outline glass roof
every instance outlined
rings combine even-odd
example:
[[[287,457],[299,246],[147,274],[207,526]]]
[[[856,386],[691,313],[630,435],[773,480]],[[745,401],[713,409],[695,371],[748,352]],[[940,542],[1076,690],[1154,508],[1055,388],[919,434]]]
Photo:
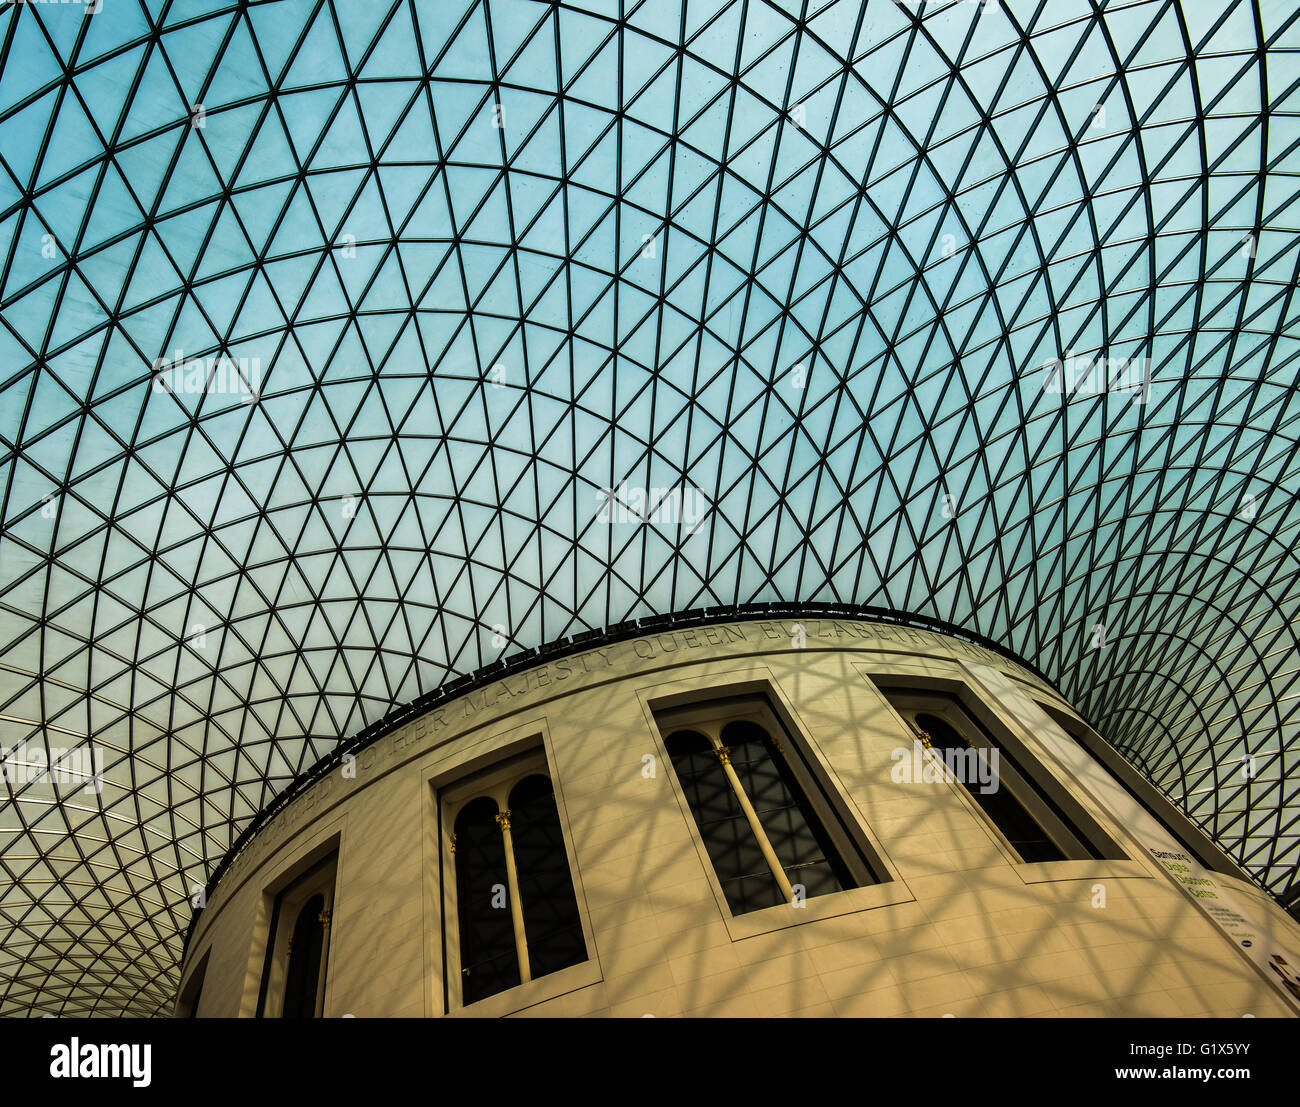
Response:
[[[0,732],[10,757],[0,804],[0,1013],[151,1014],[171,1009],[190,900],[238,834],[290,781],[350,735],[459,675],[548,640],[656,613],[748,602],[857,602],[944,620],[1004,643],[1048,674],[1079,709],[1264,886],[1284,897],[1300,860],[1297,501],[1300,29],[1294,4],[964,0],[729,0],[181,2],[31,2],[0,10]],[[19,773],[64,748],[68,774]],[[682,512],[649,510],[671,488]]]

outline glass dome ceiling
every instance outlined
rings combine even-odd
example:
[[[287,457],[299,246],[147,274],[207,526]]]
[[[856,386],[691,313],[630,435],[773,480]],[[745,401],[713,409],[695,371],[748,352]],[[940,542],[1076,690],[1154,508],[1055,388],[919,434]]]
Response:
[[[871,605],[948,621],[1006,644],[1050,675],[1073,702],[1264,886],[1286,899],[1300,858],[1297,504],[1300,26],[1290,0],[1214,4],[1069,0],[541,3],[524,0],[257,3],[94,0],[5,6],[0,77],[0,725],[9,759],[0,812],[0,1013],[151,1014],[170,1010],[193,886],[203,884],[233,840],[299,772],[396,706],[519,649],[630,618],[728,603],[817,601]],[[631,515],[651,489],[677,489],[694,516]],[[61,750],[103,782],[18,772]]]

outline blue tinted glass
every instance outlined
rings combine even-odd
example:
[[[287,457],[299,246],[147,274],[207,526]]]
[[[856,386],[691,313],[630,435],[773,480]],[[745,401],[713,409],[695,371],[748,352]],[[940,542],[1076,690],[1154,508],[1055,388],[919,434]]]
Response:
[[[192,894],[243,830],[304,769],[394,708],[507,654],[627,618],[731,603],[829,601],[906,611],[989,635],[1030,660],[1266,887],[1283,894],[1296,880],[1297,525],[1297,121],[1293,74],[1300,24],[1289,0],[1094,5],[1083,0],[535,3],[525,0],[304,4],[99,0],[0,7],[0,741],[99,752],[103,787],[7,785],[0,834],[6,881],[0,1013],[147,1014],[170,1009]]]

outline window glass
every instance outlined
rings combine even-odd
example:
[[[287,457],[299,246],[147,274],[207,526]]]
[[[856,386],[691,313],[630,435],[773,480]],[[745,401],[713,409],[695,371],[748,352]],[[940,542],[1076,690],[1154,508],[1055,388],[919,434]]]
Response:
[[[729,748],[732,766],[792,887],[802,885],[806,898],[838,891],[854,886],[854,882],[830,841],[810,801],[794,777],[785,759],[768,733],[752,721],[729,723],[722,731],[722,743]]]
[[[318,1018],[323,1005],[328,964],[329,938],[338,855],[332,852],[295,878],[275,895],[256,1009],[257,1018]]]
[[[692,731],[681,731],[669,736],[665,745],[729,906],[737,914],[783,903],[785,896],[769,865],[719,758],[707,738]]]
[[[321,917],[325,907],[325,900],[322,894],[315,894],[300,909],[293,928],[286,980],[285,997],[282,1018],[301,1019],[315,1017],[323,950],[324,924]]]
[[[463,1001],[468,1004],[520,983],[520,971],[508,895],[508,882],[503,834],[496,818],[498,811],[496,803],[486,796],[467,803],[455,820],[455,863],[459,920],[461,977]]]
[[[531,977],[536,978],[586,960],[586,948],[551,780],[539,774],[528,777],[515,786],[510,794],[511,835],[526,937]]]
[[[439,791],[451,821],[448,896],[454,892],[459,929],[459,967],[450,965],[451,978],[460,972],[460,1002],[465,1006],[588,960],[588,953],[581,913],[554,788],[543,752],[536,748],[501,761]]]
[[[963,786],[1025,862],[1057,861],[1067,859],[1062,851],[1001,780],[997,789],[987,792],[963,780]],[[941,753],[952,751],[959,753],[975,747],[947,722],[937,716],[928,713],[916,715],[916,723],[930,738],[933,748]]]

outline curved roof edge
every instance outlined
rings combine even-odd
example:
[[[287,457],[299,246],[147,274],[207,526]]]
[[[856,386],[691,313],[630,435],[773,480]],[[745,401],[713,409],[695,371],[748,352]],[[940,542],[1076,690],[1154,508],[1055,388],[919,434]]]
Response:
[[[404,725],[461,696],[493,682],[550,661],[607,644],[624,641],[666,629],[776,617],[842,617],[926,629],[981,646],[1019,664],[1060,695],[1059,686],[1037,666],[996,640],[940,619],[880,607],[822,602],[798,603],[765,602],[715,606],[628,620],[564,637],[540,647],[524,650],[441,685],[437,690],[395,708],[384,717],[338,745],[295,778],[248,824],[221,858],[204,887],[205,900],[211,898],[232,863],[278,813],[342,763],[345,756],[354,755]],[[190,941],[202,908],[194,910],[186,931],[183,956],[188,955]]]

